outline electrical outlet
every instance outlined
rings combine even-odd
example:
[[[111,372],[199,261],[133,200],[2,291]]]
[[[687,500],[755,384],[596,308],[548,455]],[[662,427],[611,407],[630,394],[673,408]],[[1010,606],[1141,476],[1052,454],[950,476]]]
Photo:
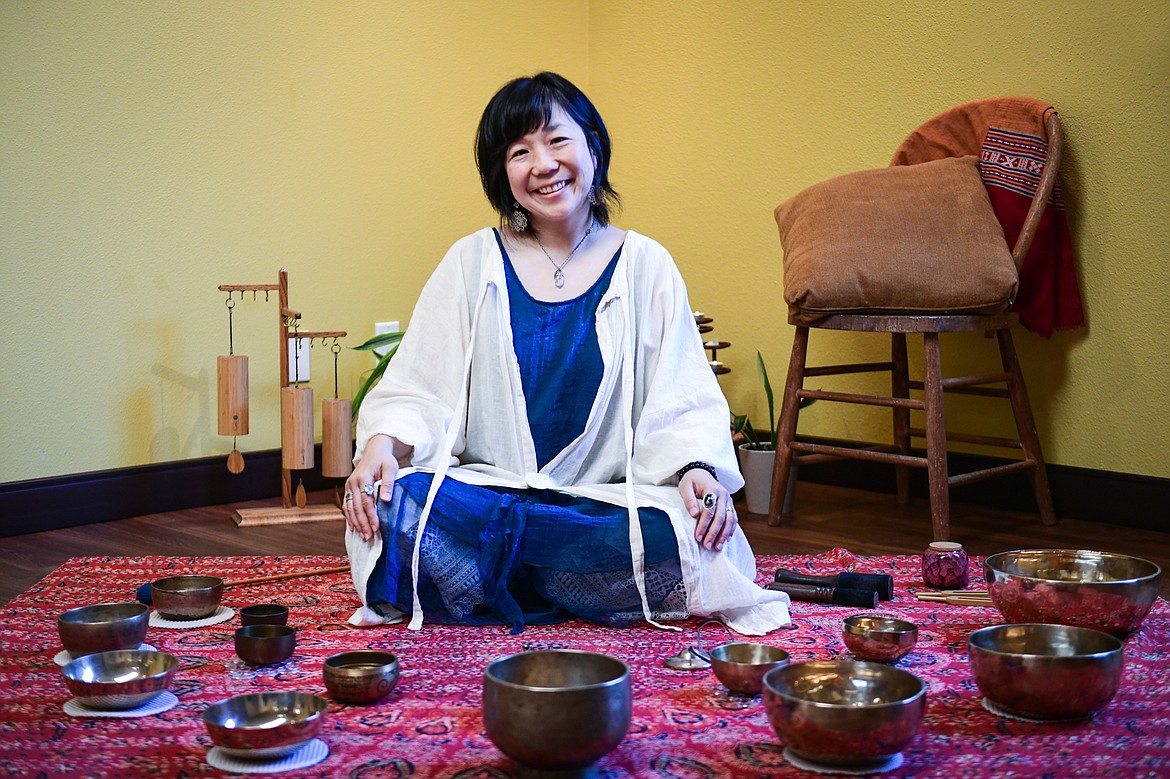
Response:
[[[310,381],[310,354],[311,338],[306,338],[288,339],[289,354],[288,359],[288,378],[289,384]]]
[[[399,321],[388,321],[386,322],[376,322],[374,326],[375,335],[398,332],[401,330]],[[374,354],[379,358],[386,352],[385,348],[373,349]]]

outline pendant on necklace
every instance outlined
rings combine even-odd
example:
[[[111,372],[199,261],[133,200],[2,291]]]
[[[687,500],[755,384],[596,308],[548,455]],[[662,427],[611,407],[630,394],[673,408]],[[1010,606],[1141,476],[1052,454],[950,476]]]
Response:
[[[564,286],[565,280],[563,272],[559,268],[554,272],[553,277],[554,283],[557,288],[561,288]]]

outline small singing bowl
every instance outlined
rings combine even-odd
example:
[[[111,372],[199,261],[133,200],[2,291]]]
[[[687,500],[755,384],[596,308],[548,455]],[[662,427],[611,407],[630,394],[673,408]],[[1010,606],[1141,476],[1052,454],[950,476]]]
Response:
[[[313,694],[291,691],[241,694],[218,702],[204,709],[202,717],[212,743],[229,756],[252,760],[274,759],[291,753],[315,737],[322,725],[328,703],[325,699]]]
[[[63,646],[73,658],[99,652],[136,649],[144,642],[149,622],[149,607],[135,601],[97,604],[73,608],[58,616],[58,631]]]
[[[732,642],[712,648],[709,653],[712,670],[721,683],[732,692],[748,695],[759,695],[762,691],[763,678],[769,671],[789,664],[789,653],[776,647],[760,643]]]
[[[62,670],[65,684],[80,704],[88,708],[106,710],[124,710],[138,707],[155,698],[167,689],[177,666],[177,658],[171,654],[155,651],[140,651],[136,649],[104,652],[86,655],[70,662]]]
[[[153,581],[151,585],[151,600],[156,611],[165,619],[179,621],[187,621],[201,619],[214,615],[219,608],[225,582],[219,577],[196,575],[182,575]]]
[[[854,615],[845,619],[842,632],[844,643],[857,659],[884,662],[895,662],[910,652],[916,644],[918,637],[918,628],[914,623],[896,618],[864,615]]]
[[[1084,719],[1103,708],[1112,700],[1121,683],[1124,661],[1122,640],[1105,632],[1084,628],[1051,624],[1006,624],[983,628],[970,633],[968,645],[972,674],[977,687],[990,702],[1009,713],[1033,719]]]
[[[396,686],[400,673],[399,660],[391,652],[371,651],[347,652],[331,656],[323,662],[323,679],[325,686],[333,698],[338,702],[363,704],[377,701],[389,694]]]
[[[234,636],[236,654],[242,661],[250,665],[269,665],[276,664],[288,659],[293,654],[296,644],[295,628],[281,625],[251,625],[236,629]]]
[[[855,767],[867,767],[884,762],[908,746],[917,733],[924,715],[926,702],[926,685],[913,674],[890,665],[863,661],[835,660],[794,663],[770,672],[764,677],[764,704],[770,723],[785,746],[799,756],[816,763]]]
[[[259,604],[241,608],[239,613],[241,626],[265,624],[276,625],[283,625],[287,624],[289,613],[288,607],[279,604],[272,603],[268,604]]]
[[[543,650],[518,653],[492,662],[484,670],[482,712],[486,735],[498,749],[520,765],[519,776],[585,776],[594,770],[594,764],[618,746],[627,734],[632,718],[632,687],[629,667],[619,659],[603,654],[576,650]]]

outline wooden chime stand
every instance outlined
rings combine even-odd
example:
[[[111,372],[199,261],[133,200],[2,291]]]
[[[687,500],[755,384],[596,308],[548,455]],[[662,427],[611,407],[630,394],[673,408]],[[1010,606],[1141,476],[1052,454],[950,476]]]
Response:
[[[303,331],[289,325],[301,319],[301,313],[289,307],[287,270],[279,269],[277,284],[234,284],[220,285],[218,290],[229,292],[277,292],[279,297],[279,371],[281,395],[282,470],[281,477],[281,507],[244,508],[233,511],[233,519],[238,526],[270,525],[345,519],[338,505],[306,505],[303,487],[293,488],[293,470],[312,468],[314,450],[312,389],[289,384],[289,344],[291,340],[306,338],[337,339],[347,336],[346,331]],[[333,430],[325,433],[323,475],[342,478],[352,472],[352,438],[350,432],[350,400],[333,398],[323,401],[323,411]],[[235,464],[242,470],[242,459]],[[234,460],[229,457],[229,470]]]

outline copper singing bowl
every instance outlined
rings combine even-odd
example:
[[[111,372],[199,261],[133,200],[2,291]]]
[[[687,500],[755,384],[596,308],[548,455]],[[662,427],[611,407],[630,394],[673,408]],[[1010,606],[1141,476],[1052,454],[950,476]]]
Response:
[[[378,651],[353,651],[334,655],[326,659],[323,665],[323,681],[334,700],[346,703],[371,703],[381,699],[391,692],[397,684],[400,674],[399,661],[393,653]]]
[[[1051,624],[1008,624],[983,628],[970,634],[968,646],[973,678],[980,691],[994,704],[1010,713],[1034,719],[1078,719],[1087,717],[1106,706],[1116,694],[1122,679],[1124,661],[1122,640],[1109,634],[1091,629]]]
[[[548,650],[516,654],[491,662],[485,670],[483,688],[483,720],[487,735],[502,752],[529,771],[588,772],[593,764],[614,749],[625,737],[632,718],[632,694],[629,667],[623,662],[609,655],[575,650]]]
[[[63,646],[73,658],[99,652],[136,649],[144,642],[149,622],[149,608],[136,600],[126,602],[95,604],[67,610],[58,617],[58,631]]]
[[[773,669],[789,663],[789,653],[784,650],[767,644],[743,642],[732,642],[712,648],[709,653],[712,670],[721,683],[730,690],[737,693],[749,695],[759,695],[762,690],[763,676]]]
[[[85,655],[67,664],[62,670],[66,686],[79,702],[87,708],[107,710],[125,710],[144,705],[167,689],[177,666],[177,657],[167,653],[134,649]]]
[[[1124,638],[1139,628],[1157,597],[1162,572],[1159,566],[1144,559],[1113,553],[1083,550],[1047,550],[1037,549],[1004,552],[987,557],[984,562],[985,577],[992,602],[1008,623],[1041,623],[1060,624],[1099,630]]]
[[[284,691],[245,694],[219,701],[204,710],[202,718],[213,743],[228,755],[246,759],[270,759],[289,754],[315,737],[321,727],[328,702],[319,696],[302,692]]]
[[[916,735],[925,711],[926,691],[924,683],[915,675],[890,665],[860,661],[836,660],[795,663],[769,672],[764,678],[764,701],[769,720],[784,745],[799,756],[814,762],[842,766],[866,766],[886,760],[904,749]]]
[[[918,628],[914,623],[896,618],[864,615],[855,615],[844,619],[842,636],[847,647],[858,659],[882,662],[895,662],[910,652],[916,644],[918,637]]]
[[[183,621],[202,619],[214,615],[219,608],[225,582],[219,577],[196,575],[183,575],[155,580],[151,585],[151,600],[156,611],[163,617],[169,620]]]

